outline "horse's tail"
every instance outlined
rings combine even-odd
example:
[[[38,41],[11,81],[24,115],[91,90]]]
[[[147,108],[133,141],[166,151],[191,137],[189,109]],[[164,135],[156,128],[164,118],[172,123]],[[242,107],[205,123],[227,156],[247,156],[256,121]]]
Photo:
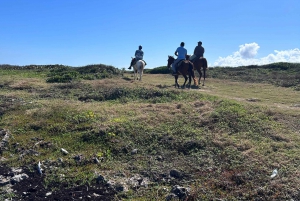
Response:
[[[196,78],[194,76],[193,78],[195,87],[196,86],[198,86],[198,82]]]
[[[198,82],[196,78],[195,77],[194,69],[193,68],[189,68],[190,74],[192,77],[194,81],[194,85],[197,86],[198,84]]]

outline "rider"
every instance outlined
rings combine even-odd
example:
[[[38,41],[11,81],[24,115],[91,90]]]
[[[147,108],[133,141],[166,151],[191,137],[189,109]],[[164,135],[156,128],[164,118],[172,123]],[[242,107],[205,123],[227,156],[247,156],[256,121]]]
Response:
[[[190,57],[190,61],[194,62],[195,60],[200,58],[201,56],[202,58],[205,51],[204,47],[202,47],[202,43],[200,40],[198,43],[198,47],[197,45],[194,50],[194,54]]]
[[[138,50],[135,51],[135,63],[132,64],[134,65],[137,61],[142,60],[143,60],[144,52],[142,50],[142,46],[140,45]],[[127,69],[131,69],[131,65],[130,67]],[[146,66],[146,61],[145,64]]]
[[[181,42],[180,47],[177,48],[174,54],[178,57],[177,58],[173,63],[172,65],[173,75],[177,75],[178,74],[177,69],[177,63],[180,61],[185,59],[187,54],[187,50],[184,47],[185,43],[183,42]]]

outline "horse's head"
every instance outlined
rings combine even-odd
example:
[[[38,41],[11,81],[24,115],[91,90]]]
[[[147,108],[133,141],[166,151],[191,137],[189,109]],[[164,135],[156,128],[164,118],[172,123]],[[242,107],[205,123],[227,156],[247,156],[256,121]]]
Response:
[[[168,62],[167,66],[169,69],[171,65],[175,60],[176,59],[172,56],[168,56],[168,58],[167,62]]]

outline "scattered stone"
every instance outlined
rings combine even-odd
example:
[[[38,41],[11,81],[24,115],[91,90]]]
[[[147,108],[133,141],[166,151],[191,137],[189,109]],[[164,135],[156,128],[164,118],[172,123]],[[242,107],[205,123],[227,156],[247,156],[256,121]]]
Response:
[[[25,179],[29,178],[29,176],[27,174],[23,173],[22,174],[16,175],[10,179],[10,183],[14,185],[15,184]]]
[[[11,182],[9,180],[1,175],[0,176],[0,186],[4,186],[9,184]]]
[[[166,197],[166,201],[170,201],[174,200],[179,199],[179,197],[173,193],[171,193]]]
[[[158,155],[156,159],[159,161],[162,161],[163,159],[163,157],[159,155],[159,157]]]
[[[93,196],[98,197],[101,195],[94,193],[93,192]]]
[[[83,158],[83,155],[81,154],[79,155],[74,156],[74,160],[77,162],[81,162]]]
[[[65,155],[69,154],[69,152],[63,148],[61,148],[61,150]]]
[[[132,156],[134,154],[137,154],[138,150],[139,149],[133,149],[131,152]]]
[[[170,172],[170,176],[176,178],[180,178],[182,176],[181,172],[175,169],[172,169]]]
[[[123,182],[118,182],[111,180],[110,180],[106,183],[110,186],[109,187],[114,189],[119,192],[127,192],[129,190],[125,183]]]
[[[171,191],[170,194],[170,195],[175,194],[179,199],[186,200],[188,197],[190,192],[190,188],[180,187],[182,186],[176,185],[174,186],[173,186]]]
[[[99,163],[100,163],[99,159],[96,157],[93,158],[94,163],[98,164]]]

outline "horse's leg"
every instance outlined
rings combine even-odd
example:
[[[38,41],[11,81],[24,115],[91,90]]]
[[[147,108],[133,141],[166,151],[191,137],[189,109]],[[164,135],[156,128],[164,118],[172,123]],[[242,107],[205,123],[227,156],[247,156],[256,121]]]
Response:
[[[185,87],[187,80],[188,79],[186,74],[182,73],[182,75],[183,75],[185,80],[183,86],[182,84],[182,88],[186,88]]]
[[[204,66],[203,71],[203,87],[204,85],[204,84],[206,76],[206,68]]]
[[[202,75],[201,66],[198,71],[199,75],[199,81],[198,82],[200,86]]]
[[[198,64],[193,65],[195,66],[195,68],[197,71],[199,75],[198,85],[199,83],[200,85],[201,74],[201,70],[198,65]]]
[[[145,66],[146,65],[142,64],[140,72],[140,81],[142,81],[143,71]]]
[[[175,88],[178,87],[179,89],[178,79],[178,75],[173,76],[175,77]]]
[[[139,81],[141,81],[142,77],[142,72],[140,68],[139,70]]]
[[[194,84],[196,86],[198,86],[197,79],[196,81],[194,70],[192,69],[189,70],[190,79],[193,78]]]

